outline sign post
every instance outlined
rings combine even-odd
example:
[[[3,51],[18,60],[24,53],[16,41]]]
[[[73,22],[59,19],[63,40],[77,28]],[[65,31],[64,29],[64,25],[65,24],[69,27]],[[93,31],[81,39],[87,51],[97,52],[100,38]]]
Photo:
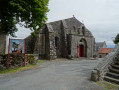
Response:
[[[24,38],[24,40],[24,68],[25,66],[25,54],[26,42]]]
[[[25,65],[25,40],[23,39],[9,39],[9,43],[8,54],[7,67],[8,70],[9,66],[9,60],[10,62],[9,58],[9,54],[23,54],[24,56],[24,67]]]
[[[8,51],[8,55],[7,66],[7,70],[9,67],[9,56],[10,44],[10,39],[9,37],[9,42]]]

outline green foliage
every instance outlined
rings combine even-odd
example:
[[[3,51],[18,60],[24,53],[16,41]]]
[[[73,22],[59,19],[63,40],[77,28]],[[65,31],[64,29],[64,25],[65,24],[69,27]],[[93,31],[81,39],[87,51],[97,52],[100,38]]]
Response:
[[[40,65],[28,65],[24,67],[18,67],[12,68],[1,70],[0,69],[0,74],[8,74],[15,73],[21,71],[32,69],[38,67]]]
[[[117,35],[113,41],[116,45],[119,41],[119,34],[117,34]]]
[[[111,83],[104,81],[101,81],[97,82],[98,85],[104,88],[104,90],[118,90],[119,89],[119,85],[113,84],[115,83]]]
[[[46,60],[38,60],[39,65],[41,63],[46,62]]]
[[[16,28],[16,24],[20,24],[20,25],[35,31],[34,33],[38,32],[37,31],[37,28],[41,28],[45,23],[47,19],[47,15],[45,14],[49,11],[48,6],[48,4],[49,0],[0,0],[0,34],[7,34],[7,33],[13,36],[14,36],[14,34],[18,29]],[[22,22],[25,24],[20,23]]]
[[[34,55],[30,54],[25,55],[27,56],[28,63],[30,64],[34,64],[35,60],[35,59]]]

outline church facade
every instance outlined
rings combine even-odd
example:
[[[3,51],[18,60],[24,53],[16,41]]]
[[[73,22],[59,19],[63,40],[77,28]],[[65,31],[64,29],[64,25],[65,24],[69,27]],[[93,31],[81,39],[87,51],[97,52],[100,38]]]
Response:
[[[31,36],[31,35],[26,38],[26,53],[29,53],[38,54],[39,58],[50,59],[62,58],[66,58],[73,57],[71,58],[89,57],[93,57],[93,56],[95,53],[95,39],[90,31],[86,28],[84,24],[79,21],[74,17],[70,18],[53,22],[45,24],[43,28],[39,30],[38,36],[36,37]]]

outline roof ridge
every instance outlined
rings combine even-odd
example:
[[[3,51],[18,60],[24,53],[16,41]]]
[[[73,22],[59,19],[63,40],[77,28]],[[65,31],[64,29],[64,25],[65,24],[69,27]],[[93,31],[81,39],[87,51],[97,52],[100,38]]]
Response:
[[[73,19],[75,18],[77,20],[75,17],[69,17],[71,18],[62,19],[50,22],[49,22],[45,24],[53,23],[64,20]]]

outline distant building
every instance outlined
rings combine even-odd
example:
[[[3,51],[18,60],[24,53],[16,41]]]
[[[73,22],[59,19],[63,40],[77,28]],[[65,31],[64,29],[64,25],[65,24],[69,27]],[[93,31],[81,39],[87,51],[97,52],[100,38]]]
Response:
[[[105,41],[103,42],[96,42],[96,51],[98,52],[100,48],[107,48],[106,42]]]
[[[114,48],[100,48],[98,52],[98,58],[102,58],[109,54],[112,50]]]

